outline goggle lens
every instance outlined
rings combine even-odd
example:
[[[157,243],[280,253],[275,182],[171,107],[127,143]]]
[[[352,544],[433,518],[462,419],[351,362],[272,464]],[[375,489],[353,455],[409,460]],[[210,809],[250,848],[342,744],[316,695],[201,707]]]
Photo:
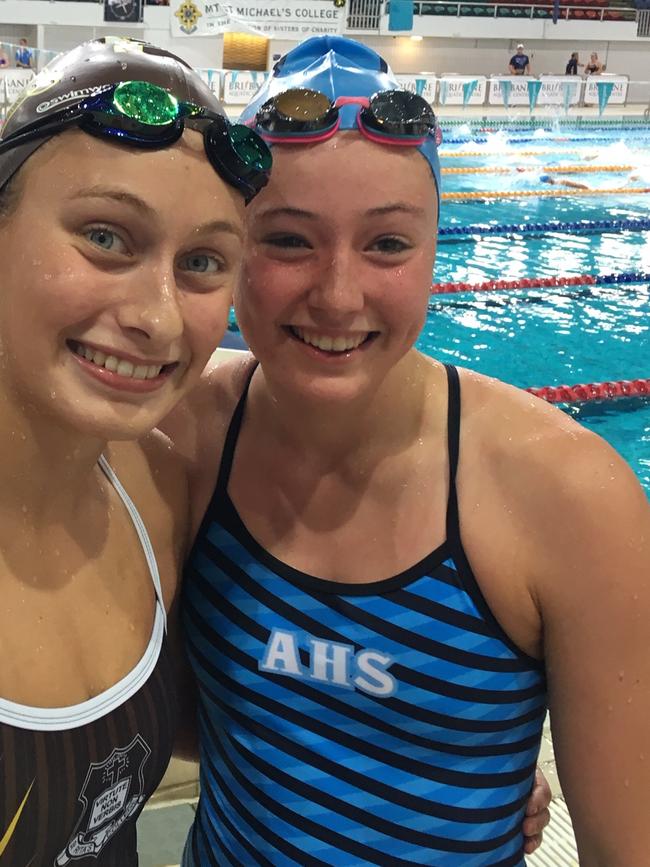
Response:
[[[230,141],[236,154],[245,165],[253,169],[261,171],[270,171],[272,161],[270,152],[262,140],[248,128],[240,124],[236,124],[229,128]]]
[[[424,98],[416,94],[406,91],[391,90],[377,93],[371,98],[368,108],[362,111],[363,122],[372,128],[390,135],[423,137],[435,128],[435,116],[431,108]]]
[[[115,108],[125,116],[140,123],[153,126],[165,126],[177,120],[180,113],[178,100],[170,93],[163,88],[147,82],[130,81],[119,84],[115,89],[112,100]]]
[[[335,122],[337,111],[328,97],[320,92],[304,88],[293,88],[281,93],[267,101],[261,108],[258,114],[257,121],[258,125],[266,131],[279,133],[287,131],[296,132],[307,132],[328,127]]]

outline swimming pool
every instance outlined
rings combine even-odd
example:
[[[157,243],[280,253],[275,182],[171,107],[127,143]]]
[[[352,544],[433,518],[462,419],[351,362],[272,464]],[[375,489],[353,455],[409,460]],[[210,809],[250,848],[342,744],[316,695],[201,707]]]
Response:
[[[650,128],[636,125],[628,129],[596,126],[557,130],[521,129],[493,133],[455,126],[444,131],[442,168],[527,168],[526,172],[444,174],[444,192],[521,191],[523,197],[444,202],[441,212],[441,229],[435,277],[436,282],[478,283],[491,280],[650,271],[650,230],[622,231],[620,227],[593,227],[578,235],[568,231],[502,232],[492,235],[444,235],[444,230],[477,225],[520,225],[558,222],[646,220],[650,217],[650,194],[629,193],[594,195],[571,191],[557,198],[529,196],[536,189],[552,189],[538,180],[551,166],[588,167],[588,173],[552,175],[586,183],[593,189],[611,190],[626,185],[650,187]],[[578,286],[433,296],[427,322],[417,345],[427,354],[463,365],[523,387],[650,377],[650,280],[607,286]],[[650,496],[650,398],[629,398],[564,408],[581,422],[608,440],[630,463]],[[610,166],[634,168],[611,172]]]

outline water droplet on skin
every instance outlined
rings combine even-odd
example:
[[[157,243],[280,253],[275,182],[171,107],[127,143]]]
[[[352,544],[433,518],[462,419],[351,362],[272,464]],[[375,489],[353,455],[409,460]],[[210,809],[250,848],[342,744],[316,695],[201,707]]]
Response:
[[[620,683],[621,682],[624,680],[624,671],[620,671],[618,675],[618,679]]]
[[[628,789],[630,784],[629,779],[625,779],[624,782],[624,786]]]
[[[122,61],[120,64],[122,70],[125,71],[127,70],[128,66],[127,62]]]
[[[27,514],[28,510],[28,509],[27,505],[22,505],[21,509],[23,513],[23,514]]]
[[[51,399],[55,399],[56,397],[56,391],[51,389],[50,394]]]

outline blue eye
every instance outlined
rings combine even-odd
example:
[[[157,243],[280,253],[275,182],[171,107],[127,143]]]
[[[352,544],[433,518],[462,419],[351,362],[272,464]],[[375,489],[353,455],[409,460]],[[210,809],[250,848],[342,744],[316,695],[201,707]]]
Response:
[[[222,263],[214,256],[206,254],[195,253],[184,258],[180,261],[180,267],[184,270],[200,273],[216,273],[222,270]]]
[[[85,233],[86,238],[94,245],[107,252],[128,253],[128,250],[125,244],[118,234],[104,226],[98,226],[87,230]]]

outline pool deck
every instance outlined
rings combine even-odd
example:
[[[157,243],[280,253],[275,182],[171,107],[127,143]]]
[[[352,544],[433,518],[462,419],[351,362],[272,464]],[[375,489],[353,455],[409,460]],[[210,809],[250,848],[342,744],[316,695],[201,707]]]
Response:
[[[152,804],[144,812],[139,823],[140,867],[177,867],[187,833],[193,819],[196,799],[193,795],[182,797],[177,796],[182,790],[189,791],[196,787],[196,782],[189,785],[171,787],[170,797],[176,796],[175,800],[167,799],[163,793],[155,798]],[[554,795],[551,824],[545,833],[544,843],[540,852],[527,859],[527,867],[577,867],[578,861],[570,820],[561,793],[555,765],[553,750],[549,728],[546,724],[538,763],[549,781]]]

